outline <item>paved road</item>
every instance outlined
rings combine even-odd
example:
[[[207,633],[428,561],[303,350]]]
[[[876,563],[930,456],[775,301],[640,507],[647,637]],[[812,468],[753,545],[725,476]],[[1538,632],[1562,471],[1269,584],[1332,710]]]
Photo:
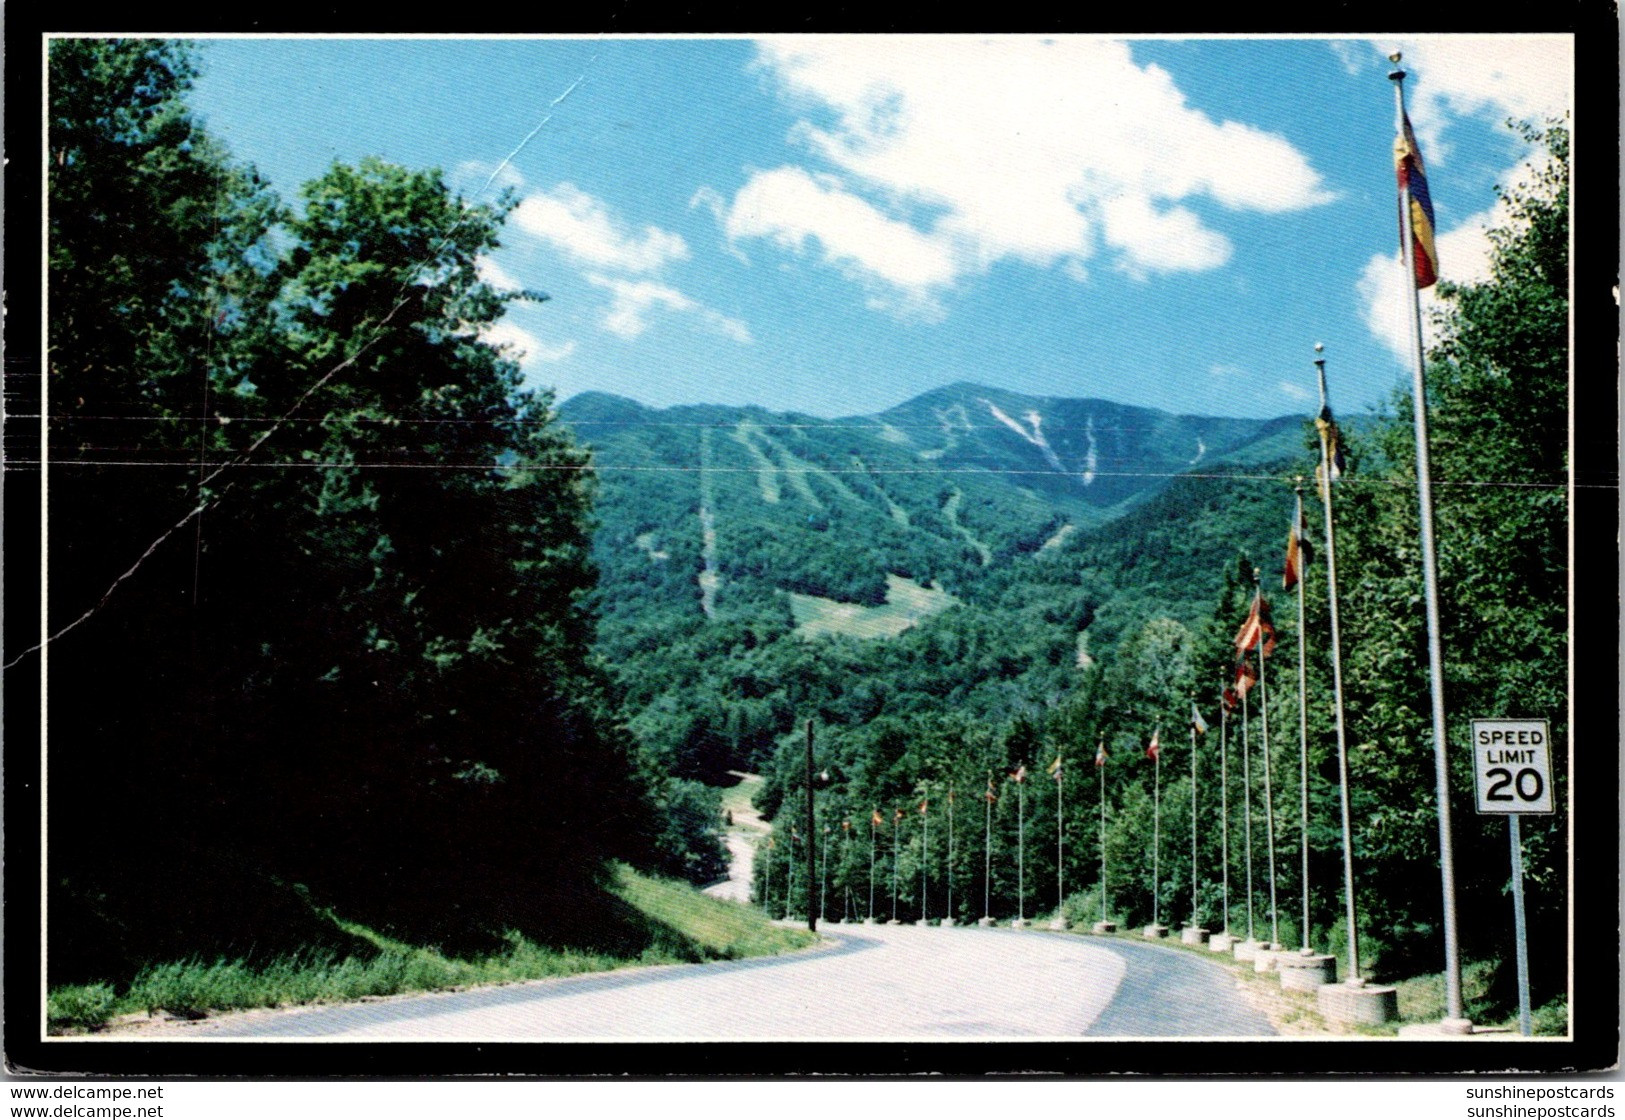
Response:
[[[835,925],[827,946],[784,957],[705,965],[652,968],[362,1004],[232,1016],[197,1024],[184,1032],[188,1038],[325,1039],[366,1041],[657,1040],[752,1041],[819,1040],[874,1041],[1200,1037],[1259,1037],[1274,1034],[1265,1018],[1242,1000],[1228,971],[1193,954],[1111,939],[1000,929]]]

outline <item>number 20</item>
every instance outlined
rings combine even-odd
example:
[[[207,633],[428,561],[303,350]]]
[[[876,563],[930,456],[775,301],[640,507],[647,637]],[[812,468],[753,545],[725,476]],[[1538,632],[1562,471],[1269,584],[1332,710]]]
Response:
[[[1527,767],[1519,770],[1515,776],[1508,768],[1496,767],[1485,772],[1486,778],[1492,779],[1485,795],[1488,801],[1513,801],[1515,797],[1503,791],[1512,786],[1518,798],[1528,803],[1540,800],[1544,787],[1540,771]],[[1531,788],[1526,789],[1526,781]]]

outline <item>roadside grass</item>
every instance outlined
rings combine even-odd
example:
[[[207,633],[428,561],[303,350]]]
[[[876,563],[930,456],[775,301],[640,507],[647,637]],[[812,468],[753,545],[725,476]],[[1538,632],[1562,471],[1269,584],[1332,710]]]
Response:
[[[549,948],[509,930],[503,950],[467,959],[444,955],[437,947],[408,945],[327,913],[324,917],[377,949],[375,956],[338,955],[327,949],[282,956],[258,965],[236,960],[159,962],[145,967],[122,988],[106,982],[53,988],[47,996],[48,1031],[53,1034],[83,1033],[100,1029],[116,1018],[141,1015],[200,1018],[214,1012],[351,1001],[417,992],[442,991],[647,965],[684,963],[779,954],[814,943],[817,935],[772,924],[764,914],[746,906],[706,896],[686,884],[652,878],[620,866],[610,892],[645,926],[644,948],[634,953],[623,948],[602,950]]]

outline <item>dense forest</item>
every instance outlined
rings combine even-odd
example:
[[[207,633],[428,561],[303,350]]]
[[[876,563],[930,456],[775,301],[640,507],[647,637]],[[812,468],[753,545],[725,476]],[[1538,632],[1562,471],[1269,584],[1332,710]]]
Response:
[[[857,684],[832,704],[804,709],[824,722],[819,761],[835,778],[821,798],[831,917],[877,915],[948,914],[961,921],[1063,911],[1070,920],[1113,920],[1207,925],[1347,955],[1322,505],[1314,478],[1321,444],[1307,417],[1294,426],[1299,450],[1224,478],[1193,471],[1111,524],[1077,532],[1061,548],[1011,564],[985,586],[996,632],[975,645],[977,608],[943,613],[883,652],[828,641],[805,657],[816,666],[836,660]],[[1524,820],[1530,943],[1543,946],[1532,975],[1536,1002],[1564,1001],[1567,967],[1567,572],[1568,178],[1566,129],[1522,130],[1540,157],[1530,177],[1503,192],[1507,217],[1495,231],[1492,276],[1478,285],[1441,284],[1427,365],[1462,955],[1482,976],[1477,1013],[1503,1012],[1514,999],[1505,823],[1473,813],[1468,720],[1488,716],[1550,720],[1558,813]],[[1356,898],[1363,974],[1383,980],[1442,969],[1442,913],[1411,399],[1397,392],[1387,413],[1342,426],[1343,475],[1333,483]],[[1272,607],[1276,644],[1245,713],[1221,710],[1255,587]],[[789,734],[768,762],[763,808],[799,823],[804,790],[798,737]],[[1296,592],[1281,589],[1296,481],[1302,486],[1309,553],[1300,626]],[[939,642],[959,651],[1010,649],[1015,657],[983,663],[976,688],[956,692],[955,675],[929,656]],[[759,895],[780,910],[799,868],[777,844],[759,875]],[[1101,636],[1089,667],[1066,663],[1062,634],[1043,632],[1045,618]],[[1307,769],[1309,932],[1302,930],[1302,773]],[[1192,747],[1196,780],[1196,883],[1191,862]],[[1298,642],[1303,641],[1308,705],[1299,716]],[[1249,813],[1254,853],[1249,903],[1245,854]],[[1229,920],[1221,906],[1228,839]],[[1160,768],[1146,754],[1153,734],[1160,736]],[[1103,789],[1106,892],[1101,892]]]
[[[1169,415],[1093,399],[1042,399],[956,383],[878,415],[835,420],[706,406],[659,410],[594,392],[559,405],[481,336],[511,301],[546,296],[489,287],[476,265],[499,241],[510,200],[471,204],[438,175],[371,160],[333,167],[289,203],[200,126],[186,107],[195,64],[185,44],[58,39],[49,53],[48,226],[49,604],[47,908],[51,984],[118,978],[153,960],[354,949],[333,913],[408,941],[473,953],[515,932],[557,945],[615,914],[601,891],[617,862],[703,884],[724,874],[719,791],[737,770],[765,775],[757,808],[778,827],[758,861],[757,901],[784,915],[802,851],[803,726],[815,729],[829,917],[898,916],[1065,916],[1222,927],[1226,845],[1231,929],[1347,952],[1317,426],[1309,415],[1256,420]],[[1428,363],[1464,953],[1493,968],[1492,1001],[1508,999],[1506,852],[1498,821],[1471,816],[1467,720],[1488,715],[1550,719],[1559,775],[1567,772],[1567,132],[1526,129],[1539,171],[1508,190],[1488,281],[1442,286]],[[1439,882],[1410,406],[1403,395],[1379,415],[1340,417],[1345,468],[1328,492],[1334,504],[1360,945],[1364,972],[1380,980],[1441,968]],[[1566,789],[1556,815],[1524,822],[1537,1002],[1562,999],[1567,976]],[[1229,714],[1238,631],[1259,593],[1272,605],[1275,642],[1260,684]],[[1281,577],[1297,489],[1307,509],[1303,615]],[[1301,927],[1299,774],[1307,772],[1309,929]],[[1298,642],[1303,642],[1308,703],[1297,699]],[[1242,851],[1256,847],[1250,898]]]
[[[556,943],[598,894],[610,858],[670,872],[720,866],[715,821],[694,822],[682,789],[642,764],[590,642],[592,472],[545,394],[521,389],[517,367],[479,337],[509,299],[478,279],[476,257],[496,245],[506,203],[473,206],[451,194],[438,175],[371,161],[332,168],[289,205],[195,122],[185,103],[195,64],[181,43],[54,40],[49,58],[50,544],[49,962],[52,983],[122,976],[148,961],[220,954],[265,956],[315,944],[352,948],[320,913],[328,909],[415,943],[478,950],[514,929]]]

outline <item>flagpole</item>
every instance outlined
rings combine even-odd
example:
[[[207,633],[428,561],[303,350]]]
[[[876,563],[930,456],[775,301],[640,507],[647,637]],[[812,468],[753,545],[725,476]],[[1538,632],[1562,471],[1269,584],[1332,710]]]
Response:
[[[876,855],[876,838],[877,824],[875,818],[878,814],[878,810],[872,809],[870,821],[871,825],[871,848],[869,865],[868,888],[868,920],[873,923],[874,917],[874,896],[875,892],[874,871]]]
[[[821,898],[818,915],[814,915],[814,877],[817,860],[818,840],[815,811],[814,740],[813,720],[808,719],[805,724],[805,767],[806,793],[805,816],[807,833],[806,846],[806,897],[808,930],[815,933],[818,917],[822,917],[822,902]]]
[[[1241,690],[1241,701],[1243,716],[1243,751],[1245,857],[1246,861],[1248,943],[1256,944],[1254,917],[1254,893],[1251,812],[1252,799],[1251,795],[1248,693],[1250,689]]]
[[[1024,910],[1024,780],[1017,780],[1018,790],[1018,922],[1025,925]],[[1024,762],[1020,766],[1024,774]]]
[[[826,824],[823,830],[824,841],[820,851],[821,863],[819,905],[818,918],[827,921],[827,861],[829,845],[830,826]]]
[[[1160,925],[1160,742],[1160,727],[1154,732],[1153,743],[1159,744],[1159,748],[1153,756],[1154,766],[1154,851],[1153,874],[1153,926]]]
[[[1058,899],[1056,920],[1064,922],[1063,908],[1064,904],[1064,894],[1063,877],[1064,873],[1063,860],[1062,803],[1063,798],[1064,766],[1058,765],[1055,774],[1057,809],[1057,895]]]
[[[921,913],[920,924],[927,922],[928,856],[929,820],[928,799],[921,802],[922,829],[921,873]]]
[[[1433,519],[1420,295],[1416,280],[1410,184],[1406,175],[1401,182],[1402,261],[1405,269],[1412,338],[1413,415],[1428,642],[1445,948],[1447,1011],[1444,1027],[1451,1033],[1471,1033],[1471,1023],[1463,1015],[1451,827],[1439,604],[1437,592],[1437,566]],[[1401,57],[1397,51],[1390,58],[1397,68],[1389,74],[1395,91],[1396,127],[1401,138],[1405,135],[1404,70],[1397,67]]]
[[[1228,839],[1228,771],[1227,748],[1228,715],[1230,706],[1221,689],[1221,853],[1223,892],[1223,934],[1227,939],[1231,937],[1230,926],[1231,914]]]
[[[1321,443],[1320,490],[1324,516],[1329,614],[1331,632],[1335,726],[1339,758],[1341,823],[1344,873],[1345,917],[1349,950],[1349,972],[1345,982],[1353,985],[1361,984],[1351,828],[1350,783],[1340,645],[1340,622],[1331,482],[1333,471],[1328,395],[1322,344],[1316,343],[1316,365],[1323,423],[1317,423]]]
[[[899,853],[902,815],[894,812],[894,866],[892,880],[893,893],[892,906],[892,923],[898,923],[898,893]]]
[[[991,925],[990,904],[991,862],[991,807],[995,798],[993,794],[992,773],[988,775],[988,788],[984,795],[985,820],[984,855],[984,913],[982,921]]]
[[[947,793],[948,813],[948,849],[946,873],[947,885],[947,910],[945,922],[950,923],[954,920],[954,913],[952,904],[954,833],[954,792],[951,785]]]
[[[1197,860],[1197,832],[1196,755],[1197,731],[1194,717],[1196,713],[1194,692],[1191,699],[1193,717],[1190,729],[1191,751],[1191,855],[1192,877],[1192,907],[1190,925],[1193,929],[1199,927],[1198,911]]]
[[[1302,486],[1299,478],[1295,483],[1295,518],[1292,532],[1298,540],[1294,578],[1297,593],[1300,702],[1300,810],[1302,906],[1300,948],[1306,955],[1311,949],[1310,916],[1309,840],[1308,761],[1306,667],[1306,639],[1304,629],[1305,582],[1307,566],[1304,556],[1301,535],[1303,523]]]
[[[1107,868],[1106,837],[1107,807],[1105,781],[1105,765],[1104,738],[1102,734],[1097,750],[1097,768],[1099,772],[1100,798],[1100,847],[1101,869],[1100,883],[1101,891],[1101,922],[1108,922],[1107,901]]]
[[[1260,706],[1263,747],[1266,833],[1272,938],[1271,945],[1274,950],[1280,949],[1275,850],[1275,836],[1273,828],[1273,806],[1267,699],[1267,686],[1265,680],[1265,637],[1261,631],[1258,646]],[[1254,572],[1255,587],[1258,591],[1261,617],[1264,609],[1259,583],[1261,572],[1255,567]]]

